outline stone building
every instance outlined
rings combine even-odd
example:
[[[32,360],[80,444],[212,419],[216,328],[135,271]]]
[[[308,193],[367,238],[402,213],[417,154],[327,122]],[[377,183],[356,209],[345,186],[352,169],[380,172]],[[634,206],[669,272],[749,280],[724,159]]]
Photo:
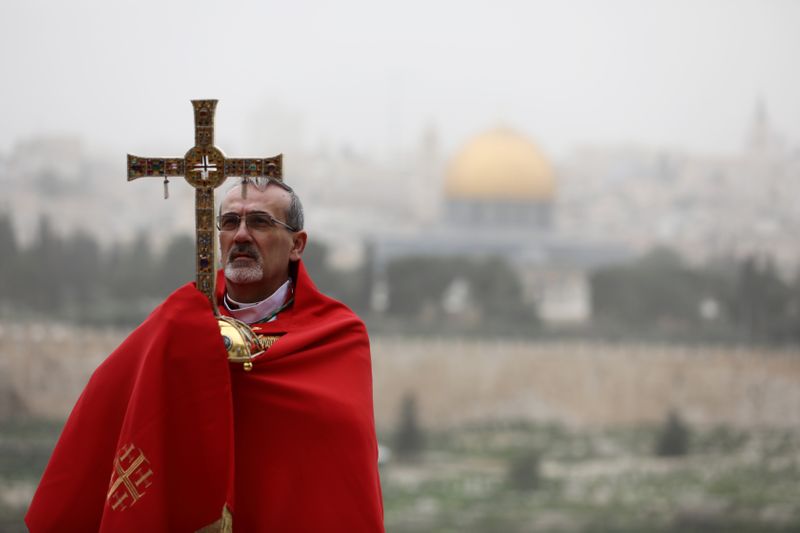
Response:
[[[557,178],[550,162],[537,145],[522,135],[508,128],[496,128],[481,134],[466,143],[445,166],[439,218],[412,233],[382,233],[373,236],[372,257],[379,294],[382,275],[389,261],[399,257],[417,256],[484,257],[496,256],[507,260],[517,271],[523,284],[525,302],[536,307],[539,317],[549,323],[580,323],[589,320],[591,311],[590,289],[587,275],[590,269],[625,258],[628,254],[624,249],[611,243],[584,242],[560,236],[555,223],[557,204]]]

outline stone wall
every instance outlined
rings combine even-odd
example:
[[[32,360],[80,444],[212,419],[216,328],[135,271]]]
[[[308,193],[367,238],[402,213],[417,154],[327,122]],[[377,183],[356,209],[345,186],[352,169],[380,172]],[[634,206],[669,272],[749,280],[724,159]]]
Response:
[[[412,393],[417,397],[421,418],[428,424],[445,425],[496,418],[557,421],[571,425],[614,425],[659,422],[670,409],[676,409],[690,422],[702,425],[724,424],[741,427],[798,427],[800,423],[800,351],[641,345],[613,345],[594,343],[533,343],[374,339],[373,345],[377,421],[392,423],[403,393]]]
[[[741,427],[800,427],[800,350],[767,350],[668,346],[571,343],[531,343],[437,339],[372,338],[376,422],[383,428],[393,427],[403,394],[415,394],[423,424],[450,425],[493,419],[517,419],[561,422],[573,426],[647,423],[661,421],[669,409],[677,409],[691,423],[704,425],[725,424]],[[94,369],[122,340],[129,331],[78,328],[55,324],[0,324],[0,417],[19,415],[61,419],[67,416]]]

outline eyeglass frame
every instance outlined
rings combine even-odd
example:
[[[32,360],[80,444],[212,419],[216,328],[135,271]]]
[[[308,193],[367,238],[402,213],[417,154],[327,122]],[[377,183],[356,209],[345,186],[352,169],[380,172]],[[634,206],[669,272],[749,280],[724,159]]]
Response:
[[[281,226],[293,233],[297,231],[296,229],[284,222],[275,218],[274,216],[267,212],[263,211],[253,211],[247,213],[243,216],[237,213],[225,213],[221,214],[216,217],[217,227],[218,231],[236,231],[241,225],[242,220],[245,220],[245,225],[249,230],[262,231],[251,227],[247,222],[247,218],[251,215],[265,216],[270,220],[273,225],[270,227],[275,227],[275,225]],[[238,220],[235,228],[233,228],[226,230],[221,228],[222,217],[226,217],[227,216],[235,216]]]

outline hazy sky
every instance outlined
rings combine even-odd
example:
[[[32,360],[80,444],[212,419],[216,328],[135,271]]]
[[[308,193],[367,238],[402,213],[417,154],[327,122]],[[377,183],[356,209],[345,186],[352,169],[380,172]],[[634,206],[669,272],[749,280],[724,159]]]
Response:
[[[286,138],[312,147],[322,143],[378,153],[415,146],[425,126],[436,125],[446,150],[456,146],[475,133],[501,123],[518,128],[557,155],[582,142],[637,142],[652,146],[684,147],[703,152],[728,152],[738,149],[759,94],[766,100],[772,120],[794,146],[800,144],[800,1],[755,0],[583,1],[465,1],[407,0],[389,3],[370,0],[305,1],[3,0],[0,28],[1,109],[0,152],[7,152],[17,141],[42,133],[77,133],[94,146],[149,155],[182,155],[193,143],[190,98],[218,98],[217,143],[228,155],[244,156],[268,139]],[[262,151],[286,149],[270,145]]]

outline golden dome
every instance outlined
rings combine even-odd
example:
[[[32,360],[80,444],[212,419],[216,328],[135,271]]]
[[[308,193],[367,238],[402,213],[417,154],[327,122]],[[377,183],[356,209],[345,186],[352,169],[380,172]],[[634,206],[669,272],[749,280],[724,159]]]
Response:
[[[455,157],[450,164],[445,181],[445,193],[447,198],[454,199],[484,200],[535,201],[539,202],[552,200],[555,193],[555,180],[550,165],[531,141],[511,130],[503,128],[489,131],[471,140]]]

